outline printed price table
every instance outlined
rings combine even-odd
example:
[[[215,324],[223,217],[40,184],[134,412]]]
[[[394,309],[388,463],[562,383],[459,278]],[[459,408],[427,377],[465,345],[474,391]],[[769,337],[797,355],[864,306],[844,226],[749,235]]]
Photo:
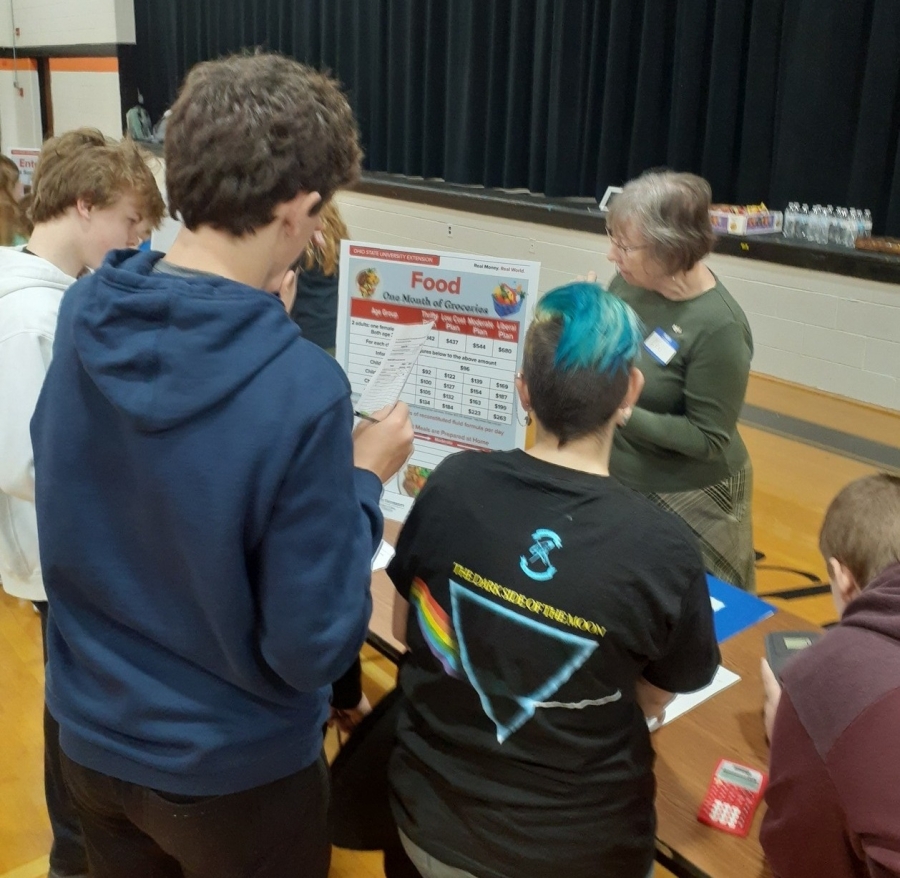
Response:
[[[518,323],[489,318],[454,315],[401,306],[392,306],[355,300],[352,304],[349,330],[351,343],[347,371],[353,393],[360,393],[377,369],[388,347],[394,324],[435,322],[401,397],[409,405],[501,424],[512,424],[515,410],[515,391],[513,374],[518,360],[520,327]]]

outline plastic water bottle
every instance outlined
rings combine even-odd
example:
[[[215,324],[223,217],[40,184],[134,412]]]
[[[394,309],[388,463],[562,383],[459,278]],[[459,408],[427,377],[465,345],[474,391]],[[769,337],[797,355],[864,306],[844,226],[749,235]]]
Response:
[[[796,232],[795,237],[801,240],[809,240],[809,222],[810,218],[809,213],[809,206],[804,202],[801,207],[796,228]]]
[[[784,212],[783,227],[783,236],[787,238],[794,238],[796,234],[797,222],[797,214],[800,206],[795,202],[789,202]]]
[[[810,240],[817,244],[827,244],[828,236],[828,219],[825,212],[825,208],[818,204],[813,206],[811,226]]]
[[[872,214],[870,209],[865,209],[863,212],[863,235],[868,238],[872,236],[873,222]]]
[[[843,207],[839,207],[836,212],[836,222],[835,235],[833,240],[830,239],[829,243],[832,243],[838,246],[846,246],[846,241],[849,228],[851,224],[849,217],[849,213],[847,209]]]
[[[859,231],[859,222],[856,209],[844,210],[844,234],[842,237],[841,244],[846,247],[853,248]]]
[[[844,247],[847,227],[847,218],[848,214],[846,208],[838,207],[835,212],[834,221],[829,234],[829,244],[840,246]]]
[[[829,238],[833,212],[833,207],[830,207],[831,213],[829,215],[829,207],[822,207],[820,214],[820,226],[818,240],[818,244],[827,245],[829,242]]]
[[[862,237],[864,229],[863,222],[862,211],[852,207],[849,213],[850,215],[850,226],[851,234],[847,235],[846,246],[850,247],[854,247],[857,238]]]
[[[826,208],[826,222],[825,241],[828,245],[839,243],[841,232],[840,214],[841,208],[835,209],[830,203]]]
[[[820,226],[818,240],[818,244],[827,245],[829,242],[834,210],[832,205],[827,207],[823,207],[820,213]]]

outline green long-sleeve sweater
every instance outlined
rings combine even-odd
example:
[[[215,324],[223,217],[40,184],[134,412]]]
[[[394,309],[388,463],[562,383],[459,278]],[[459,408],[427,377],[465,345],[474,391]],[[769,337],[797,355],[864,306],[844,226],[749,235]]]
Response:
[[[648,336],[659,328],[679,345],[669,364],[663,365],[645,349],[638,365],[645,377],[645,386],[627,426],[617,430],[610,466],[611,473],[631,488],[644,492],[671,492],[697,489],[712,485],[740,469],[749,458],[736,426],[745,395],[753,347],[750,327],[743,311],[717,278],[715,287],[692,300],[672,301],[655,292],[632,286],[617,275],[609,289],[633,307],[643,322]]]

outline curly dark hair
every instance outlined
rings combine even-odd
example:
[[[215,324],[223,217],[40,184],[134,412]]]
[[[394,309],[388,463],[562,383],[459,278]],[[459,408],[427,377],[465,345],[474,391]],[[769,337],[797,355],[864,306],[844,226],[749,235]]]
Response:
[[[337,189],[351,185],[358,179],[361,157],[356,124],[347,100],[334,79],[279,54],[259,53],[200,63],[189,72],[167,122],[165,141],[166,178],[170,215],[179,216],[191,231],[204,224],[241,238],[273,221],[275,207],[302,192],[319,192],[324,205]]]

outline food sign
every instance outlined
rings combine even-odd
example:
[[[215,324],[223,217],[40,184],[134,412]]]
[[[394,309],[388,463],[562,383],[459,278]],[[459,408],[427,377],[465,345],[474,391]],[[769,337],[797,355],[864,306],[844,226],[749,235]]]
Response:
[[[449,454],[462,450],[486,451],[525,446],[524,412],[517,405],[514,376],[520,367],[525,334],[538,291],[539,263],[348,242],[342,243],[337,343],[337,357],[349,377],[354,403],[377,370],[397,325],[435,323],[400,396],[410,407],[416,435],[414,452],[409,462],[385,488],[381,506],[387,517],[402,520],[433,469]]]

